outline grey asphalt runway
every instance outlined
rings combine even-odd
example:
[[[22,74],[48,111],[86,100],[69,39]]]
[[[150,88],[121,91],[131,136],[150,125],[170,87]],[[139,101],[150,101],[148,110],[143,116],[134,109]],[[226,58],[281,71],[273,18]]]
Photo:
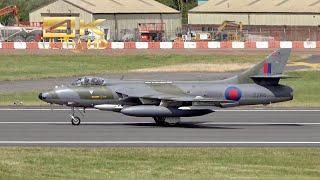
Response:
[[[268,109],[264,110],[259,109],[253,110],[219,110],[212,114],[206,116],[195,118],[183,118],[182,123],[174,127],[157,127],[151,118],[133,118],[110,112],[93,111],[87,111],[86,116],[81,125],[76,127],[71,125],[68,118],[69,110],[65,109],[52,111],[49,109],[0,109],[0,146],[7,146],[19,145],[24,146],[122,146],[144,146],[151,147],[155,146],[168,147],[225,146],[239,146],[243,147],[252,146],[276,146],[285,147],[289,146],[320,147],[320,110],[272,110]]]

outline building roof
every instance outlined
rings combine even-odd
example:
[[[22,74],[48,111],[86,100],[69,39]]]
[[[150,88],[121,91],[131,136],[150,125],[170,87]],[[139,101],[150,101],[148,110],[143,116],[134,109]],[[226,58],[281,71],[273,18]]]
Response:
[[[320,13],[320,0],[210,0],[205,3],[190,10],[189,12],[193,13],[218,12],[238,12],[242,13],[247,12],[270,13],[268,12],[283,13]]]
[[[158,2],[154,0],[62,0],[64,1],[87,11],[94,14],[102,14],[133,13],[179,13],[179,11]]]

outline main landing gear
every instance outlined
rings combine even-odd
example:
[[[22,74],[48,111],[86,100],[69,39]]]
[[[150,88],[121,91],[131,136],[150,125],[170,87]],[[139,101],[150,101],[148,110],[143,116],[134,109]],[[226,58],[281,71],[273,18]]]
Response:
[[[76,116],[75,113],[76,115],[75,109],[77,110],[82,117],[84,117],[85,112],[85,108],[84,108],[82,113],[78,108],[72,107],[71,108],[72,114],[70,114],[71,121],[72,125],[76,126],[80,125],[81,121],[80,117]]]
[[[180,121],[180,117],[153,117],[154,120],[157,126],[162,126],[166,127],[173,126],[177,125]]]

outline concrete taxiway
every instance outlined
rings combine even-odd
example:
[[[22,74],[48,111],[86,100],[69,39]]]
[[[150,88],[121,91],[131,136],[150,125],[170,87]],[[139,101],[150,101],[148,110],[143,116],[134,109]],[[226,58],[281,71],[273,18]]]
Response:
[[[188,147],[201,146],[298,146],[320,147],[320,110],[263,110],[259,109],[253,110],[219,110],[211,115],[195,118],[182,118],[183,122],[175,127],[157,127],[151,118],[137,118],[127,117],[120,114],[90,110],[86,112],[86,116],[81,125],[76,127],[71,125],[68,117],[69,109],[56,109],[52,111],[49,109],[6,109],[0,109],[0,146],[20,145],[27,146],[126,146],[184,146]]]

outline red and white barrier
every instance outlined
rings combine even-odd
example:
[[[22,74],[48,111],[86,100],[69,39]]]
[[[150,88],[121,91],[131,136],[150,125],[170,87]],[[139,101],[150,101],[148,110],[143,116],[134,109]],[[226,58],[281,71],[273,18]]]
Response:
[[[304,44],[304,48],[308,49],[317,48],[317,42],[313,41],[307,41],[303,42]]]
[[[245,48],[245,43],[243,42],[232,42],[232,48],[237,49],[241,49]]]
[[[14,49],[14,43],[12,42],[2,42],[2,49]]]
[[[62,48],[65,49],[75,49],[75,43],[69,42],[63,42],[62,44]]]
[[[208,42],[208,48],[216,49],[221,47],[220,44],[221,46],[220,42]]]
[[[112,42],[111,44],[111,48],[114,49],[124,49],[124,43],[122,42]]]
[[[38,49],[50,49],[50,43],[48,42],[38,42]]]
[[[293,48],[293,46],[291,41],[280,41],[280,48]]]
[[[269,48],[269,42],[263,41],[259,41],[261,42],[256,42],[256,48],[261,49],[265,49]]]
[[[197,48],[197,43],[195,42],[184,42],[184,48],[187,49],[193,49]]]
[[[48,42],[0,42],[0,49],[77,49],[81,47],[80,49],[221,49],[258,49],[281,48],[304,49],[311,49],[320,48],[320,41],[264,41],[250,42],[252,41],[244,42],[218,42],[212,41],[208,42],[204,41],[202,42],[114,42],[101,44],[93,43],[88,44],[86,43],[82,43],[78,44],[74,43]]]
[[[148,49],[149,47],[148,42],[136,42],[135,45],[137,49]]]
[[[26,42],[14,42],[14,49],[26,49],[27,47],[27,46]]]
[[[171,42],[160,42],[160,49],[172,49],[173,47],[173,43]]]

